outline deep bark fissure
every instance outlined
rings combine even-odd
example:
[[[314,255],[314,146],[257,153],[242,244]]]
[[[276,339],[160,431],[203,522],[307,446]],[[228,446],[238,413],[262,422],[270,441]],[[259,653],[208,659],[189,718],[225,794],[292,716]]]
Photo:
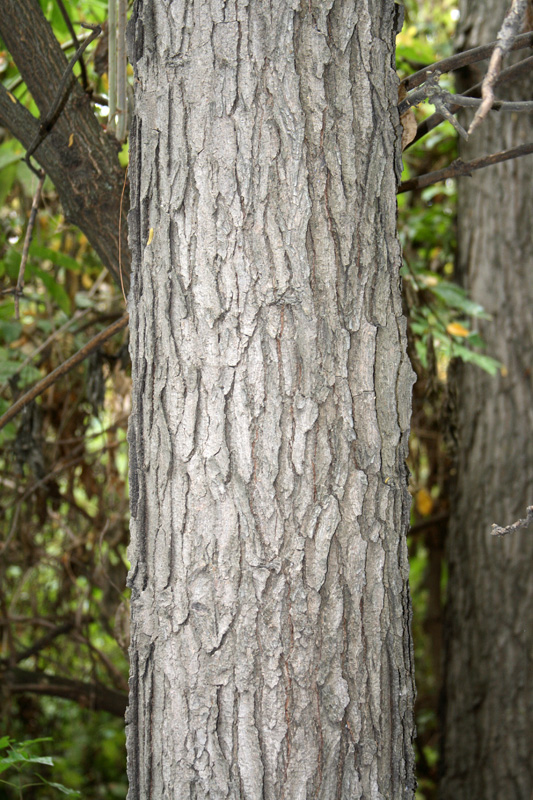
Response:
[[[134,9],[130,46],[136,74],[137,107],[131,153],[133,282],[130,296],[134,397],[130,439],[138,474],[137,513],[132,515],[131,571],[134,667],[132,689],[139,716],[129,714],[128,729],[143,725],[145,739],[129,736],[130,798],[161,797],[301,798],[412,797],[412,696],[405,536],[409,507],[404,466],[412,374],[405,352],[405,325],[401,315],[395,193],[398,165],[397,81],[393,66],[393,5],[387,0],[373,18],[366,2],[264,3],[164,3],[142,0]],[[154,754],[150,777],[145,769],[147,739]]]

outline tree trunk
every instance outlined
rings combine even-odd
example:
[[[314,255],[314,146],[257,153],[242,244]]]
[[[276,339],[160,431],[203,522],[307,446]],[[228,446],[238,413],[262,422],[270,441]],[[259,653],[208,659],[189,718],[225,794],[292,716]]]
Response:
[[[412,371],[406,356],[405,325],[401,309],[395,191],[399,172],[397,82],[394,66],[395,3],[384,0],[375,8],[366,0],[220,2],[137,0],[130,26],[130,57],[135,69],[136,109],[132,130],[130,241],[134,267],[130,305],[134,400],[130,428],[132,538],[131,550],[132,632],[128,731],[130,798],[246,798],[250,800],[413,798],[412,715],[413,693],[405,535],[409,517],[404,460],[408,432]]]
[[[533,160],[531,156],[485,169],[459,181],[458,245],[459,278],[493,318],[479,326],[487,345],[486,352],[502,361],[506,369],[494,379],[471,365],[459,365],[455,374],[458,414],[457,487],[448,540],[449,572],[445,670],[444,771],[441,794],[444,799],[530,800],[533,784],[533,701],[532,664],[533,642],[533,585],[530,577],[533,560],[533,532],[524,530],[502,538],[491,537],[491,523],[506,525],[525,516],[526,507],[533,502],[533,387],[532,383],[533,329],[530,318],[533,305],[533,228],[531,224]],[[531,139],[531,116],[492,113],[461,150],[463,160],[516,146]],[[469,0],[461,19],[461,50],[494,40],[509,4],[506,0]],[[496,90],[496,96],[506,99],[531,99],[532,79]],[[465,76],[470,84],[479,77]]]

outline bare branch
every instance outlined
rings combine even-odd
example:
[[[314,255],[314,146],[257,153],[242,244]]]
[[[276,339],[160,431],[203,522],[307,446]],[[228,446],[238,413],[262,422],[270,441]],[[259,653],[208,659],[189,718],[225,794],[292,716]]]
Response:
[[[102,30],[100,26],[89,26],[85,24],[84,27],[91,27],[93,30],[92,34],[83,42],[72,57],[64,73],[57,92],[55,99],[45,117],[40,123],[38,132],[26,153],[25,160],[30,166],[29,161],[30,157],[50,132],[58,119],[67,101],[75,81],[72,71],[75,65],[91,42],[99,36]]]
[[[30,363],[60,335],[78,321],[87,316],[92,309],[87,308],[83,310],[79,309],[65,323],[54,331],[29,355],[26,358],[10,376],[10,378],[0,385],[0,394],[2,394],[9,385],[11,381],[25,369]],[[92,286],[88,293],[88,298],[92,298],[96,293],[100,287],[108,273],[108,269],[104,267],[100,274]],[[94,320],[84,326],[80,326],[76,331],[79,332],[89,325],[94,325]],[[100,316],[97,321],[102,321],[104,317]]]
[[[471,134],[485,118],[494,103],[494,94],[493,87],[500,72],[503,58],[511,48],[519,29],[522,27],[529,0],[512,0],[511,8],[505,18],[499,33],[496,46],[491,57],[487,73],[483,81],[482,90],[482,97],[483,101],[470,126],[468,133]]]
[[[126,0],[118,0],[117,37],[117,113],[116,134],[117,138],[121,143],[125,140],[127,133],[127,67],[126,44],[127,6]]]
[[[29,219],[26,231],[21,260],[17,282],[14,292],[15,312],[15,318],[19,320],[19,299],[22,293],[24,285],[24,279],[25,267],[28,259],[29,249],[33,236],[33,231],[35,224],[42,190],[45,179],[45,172],[41,170],[37,187],[34,195]]]
[[[427,80],[428,76],[437,71],[442,74],[459,69],[470,64],[478,62],[489,58],[499,42],[496,41],[489,44],[474,48],[434,63],[403,79],[401,83],[409,91],[419,86]],[[510,50],[517,50],[526,48],[533,44],[533,31],[517,36]]]
[[[117,87],[117,0],[108,0],[108,90],[109,100],[108,104],[109,110],[107,127],[109,131],[114,132],[116,128]]]
[[[501,71],[496,80],[496,85],[507,83],[517,79],[529,73],[533,67],[533,55],[522,60],[516,64],[512,65]],[[416,135],[407,147],[411,146],[432,130],[442,123],[445,118],[441,113],[434,113],[419,124]],[[479,97],[482,84],[482,81],[470,87],[466,92],[462,93],[461,97]],[[447,106],[449,112],[454,114],[459,110],[460,106],[455,102]]]
[[[80,46],[80,43],[77,37],[71,20],[64,4],[63,0],[56,0],[58,6],[71,36],[77,50]],[[82,57],[80,59],[80,66],[83,89],[87,92],[89,88],[89,84],[85,64]]]
[[[94,710],[104,710],[116,716],[123,717],[127,704],[127,694],[110,688],[98,682],[89,683],[40,672],[32,672],[13,667],[1,670],[2,681],[8,691],[14,693],[23,693],[27,692],[65,698],[73,701],[84,707]]]
[[[463,175],[469,175],[474,171],[498,163],[533,153],[533,143],[528,143],[514,148],[496,153],[467,162],[464,162],[458,159],[444,169],[430,173],[425,174],[401,183],[398,189],[398,194],[415,189],[421,189],[438,182]]]
[[[400,115],[404,114],[408,109],[417,105],[426,100],[439,109],[441,114],[448,118],[441,107],[445,105],[445,109],[449,114],[451,106],[464,107],[480,107],[484,103],[483,99],[448,92],[437,85],[441,73],[434,73],[423,86],[415,90],[398,105]],[[502,110],[516,112],[533,112],[533,101],[513,101],[493,100],[490,107],[496,110]]]
[[[496,536],[503,536],[514,532],[520,529],[529,527],[533,522],[533,506],[529,506],[526,510],[527,515],[525,519],[520,519],[513,523],[505,527],[502,527],[495,524],[492,524],[491,535]]]
[[[22,409],[43,392],[56,381],[80,363],[92,352],[100,345],[126,326],[129,320],[129,315],[127,313],[92,339],[75,354],[64,362],[34,386],[14,403],[0,418],[0,430],[18,414]]]
[[[25,650],[17,652],[16,657],[16,662],[18,663],[29,658],[34,655],[36,655],[54,641],[58,637],[71,631],[74,627],[74,622],[68,621],[50,631],[27,648]]]
[[[39,146],[32,159],[39,162],[58,190],[66,220],[78,225],[119,285],[118,250],[119,221],[117,212],[125,173],[119,164],[117,141],[104,131],[80,85],[75,80],[70,98],[50,133]],[[0,34],[43,118],[52,106],[68,62],[39,4],[33,0],[0,0]],[[5,127],[27,148],[31,146],[39,130],[39,121],[0,83],[0,126]],[[128,287],[130,257],[127,241],[127,214],[130,193],[126,191],[122,224],[122,268],[127,291]]]

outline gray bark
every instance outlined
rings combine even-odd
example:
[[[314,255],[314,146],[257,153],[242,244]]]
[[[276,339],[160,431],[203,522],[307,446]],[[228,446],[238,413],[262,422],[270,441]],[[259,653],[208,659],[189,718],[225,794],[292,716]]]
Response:
[[[398,173],[397,79],[394,68],[394,2],[258,0],[244,2],[137,0],[130,29],[130,57],[135,69],[136,103],[132,134],[130,241],[134,266],[130,304],[134,397],[130,428],[132,537],[131,549],[132,633],[128,731],[130,798],[245,798],[250,799],[413,798],[412,715],[413,692],[405,534],[409,508],[404,461],[409,424],[412,371],[408,362],[399,289],[395,191]]]
[[[441,798],[460,800],[468,798],[530,800],[533,784],[533,684],[531,680],[533,652],[533,584],[531,580],[533,533],[527,529],[499,539],[490,536],[492,522],[504,526],[525,516],[526,507],[533,502],[533,390],[531,368],[533,360],[533,327],[530,320],[533,300],[532,156],[484,169],[459,181],[458,246],[458,274],[475,299],[494,317],[480,326],[489,354],[504,362],[506,373],[493,378],[468,365],[458,367],[455,378],[458,412],[457,490],[451,517],[448,546],[449,572],[445,670],[444,771]],[[460,152],[463,160],[516,146],[531,139],[531,115],[491,114]],[[494,40],[508,5],[507,0],[469,0],[462,9],[460,47],[467,48]],[[532,78],[495,92],[504,99],[531,99]]]

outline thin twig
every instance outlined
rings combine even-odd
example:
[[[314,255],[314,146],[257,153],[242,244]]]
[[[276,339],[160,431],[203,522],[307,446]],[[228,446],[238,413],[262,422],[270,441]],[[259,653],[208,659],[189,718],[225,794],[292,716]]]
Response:
[[[533,522],[533,506],[529,506],[526,510],[527,515],[525,519],[520,519],[510,525],[502,527],[492,523],[491,535],[496,536],[503,536],[514,532],[520,529],[529,527]]]
[[[90,308],[82,309],[78,309],[64,324],[50,334],[51,335],[35,349],[19,366],[10,376],[9,380],[0,385],[0,396],[9,386],[11,381],[25,369],[31,362],[35,358],[53,341],[76,322],[89,314],[94,309]],[[89,298],[93,297],[108,273],[108,269],[104,267],[86,296]],[[75,332],[78,333],[84,328],[82,327]],[[88,324],[94,324],[94,320]]]
[[[68,13],[62,0],[56,0],[58,6],[74,43],[77,49],[81,45],[75,33],[74,27]],[[84,91],[88,91],[89,86],[86,68],[82,57],[80,59],[80,66],[82,83]]]
[[[419,86],[427,80],[428,76],[437,71],[442,74],[456,70],[468,65],[474,63],[484,60],[490,57],[498,42],[496,41],[486,45],[471,49],[434,63],[403,79],[401,83],[409,91]],[[510,49],[517,50],[525,48],[533,44],[533,31],[518,35]]]
[[[0,417],[0,429],[13,419],[21,410],[50,386],[80,363],[98,347],[127,325],[129,320],[129,315],[125,314],[109,327],[105,329],[92,339],[75,354],[60,365],[23,395]]]
[[[33,231],[35,224],[42,190],[46,175],[44,170],[40,170],[38,184],[33,198],[32,205],[25,236],[23,247],[19,272],[14,294],[15,312],[15,319],[19,320],[19,299],[22,293],[24,286],[24,277],[25,269],[28,258],[30,245],[33,235]]]
[[[127,308],[127,299],[124,287],[122,264],[122,225],[123,205],[123,201],[127,182],[128,172],[128,164],[126,167],[123,185],[121,194],[119,212],[118,248],[119,273],[122,292],[126,306]]]
[[[85,34],[84,37],[78,37],[77,43],[72,40],[65,42],[60,45],[62,51],[65,52],[73,48],[74,47],[78,47],[80,42],[82,42],[92,34]],[[19,75],[10,82],[6,81],[4,85],[7,90],[12,93],[20,86],[24,83],[24,79]],[[102,105],[107,105],[107,101],[106,103],[102,103]]]
[[[16,663],[19,663],[39,653],[50,644],[58,637],[71,631],[74,626],[74,621],[68,621],[56,627],[39,639],[32,645],[21,651],[17,652],[16,659]]]
[[[521,113],[529,113],[533,111],[533,101],[513,101],[493,100],[490,110],[501,111],[499,110]],[[443,92],[442,97],[450,102],[454,102],[461,107],[467,107],[471,108],[480,107],[484,101],[482,99],[452,94],[454,93]]]
[[[15,533],[17,528],[18,520],[20,513],[20,506],[18,503],[14,511],[9,532],[7,537],[2,543],[0,549],[0,560],[2,557],[4,552],[6,552]],[[3,510],[5,515],[6,510],[5,507]]]
[[[30,486],[21,496],[16,498],[7,506],[7,510],[13,507],[18,508],[33,494],[39,489],[54,479],[63,471],[76,466],[81,463],[86,463],[86,454],[84,453],[81,455],[73,458],[66,462],[62,462],[58,464],[46,475],[41,479]],[[68,499],[63,493],[62,498]]]
[[[446,108],[449,112],[451,106],[480,108],[485,101],[481,99],[464,95],[447,92],[438,85],[439,74],[435,73],[424,86],[414,91],[397,106],[401,117],[410,108],[418,105],[427,98],[428,102],[438,107],[439,102],[446,104]],[[533,101],[506,101],[493,99],[489,109],[500,110],[516,112],[533,112]]]
[[[116,137],[121,143],[125,140],[127,132],[127,67],[126,44],[127,6],[126,0],[118,0],[117,37],[117,112]]]
[[[496,84],[499,85],[513,81],[529,73],[533,68],[533,56],[531,56],[501,71],[496,80]],[[418,126],[416,135],[413,140],[409,143],[405,149],[409,148],[443,122],[444,116],[438,113],[434,113],[421,122]],[[479,97],[482,84],[482,81],[470,87],[467,91],[462,93],[462,97]],[[461,108],[457,103],[453,103],[447,106],[450,113],[454,114]]]
[[[486,117],[495,100],[493,87],[500,72],[503,58],[511,48],[519,29],[522,27],[529,0],[512,0],[511,7],[505,18],[498,35],[497,44],[491,56],[487,73],[483,81],[482,90],[482,103],[477,111],[468,131],[469,136]]]
[[[75,79],[72,71],[76,63],[81,57],[83,53],[90,43],[99,36],[102,30],[100,26],[93,26],[86,23],[82,23],[82,27],[87,27],[92,29],[92,33],[80,46],[72,57],[63,75],[54,101],[50,109],[40,123],[38,131],[26,153],[25,160],[32,169],[30,162],[30,157],[44,140],[50,132],[57,121],[66,103],[74,85]]]
[[[117,84],[117,0],[108,0],[108,93],[109,97],[108,108],[109,106],[107,129],[114,133],[116,129]]]
[[[0,396],[6,390],[12,380],[18,376],[22,371],[26,367],[50,344],[73,325],[92,311],[92,308],[85,308],[76,311],[71,318],[58,328],[31,353],[24,360],[9,377],[9,381],[5,381],[0,387]],[[88,299],[94,296],[108,273],[107,267],[104,267],[87,294]],[[102,320],[102,315],[96,320],[91,321],[88,325],[94,325],[94,323]],[[74,333],[79,333],[87,326],[81,326]]]
[[[533,143],[528,143],[511,149],[475,159],[469,162],[464,162],[458,159],[444,169],[434,172],[425,174],[401,183],[398,189],[398,194],[415,189],[421,189],[438,182],[463,175],[469,175],[474,171],[498,163],[533,153]]]

